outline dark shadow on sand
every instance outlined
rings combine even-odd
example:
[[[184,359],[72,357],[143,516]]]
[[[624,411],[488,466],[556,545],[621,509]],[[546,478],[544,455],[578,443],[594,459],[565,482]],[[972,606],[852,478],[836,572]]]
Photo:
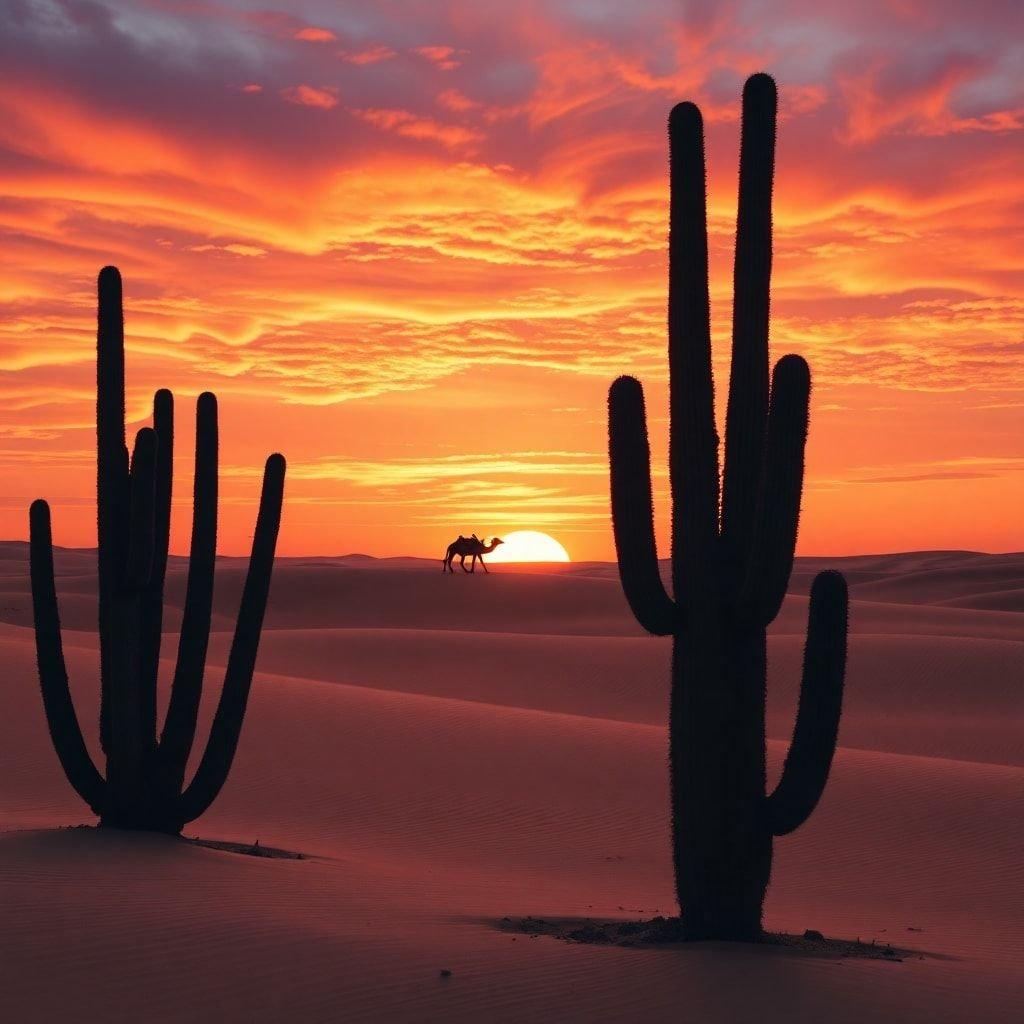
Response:
[[[659,917],[646,920],[634,920],[583,918],[539,918],[528,916],[523,918],[505,917],[498,921],[492,919],[487,922],[493,928],[516,935],[524,935],[534,938],[545,936],[572,943],[642,949],[673,949],[681,951],[694,948],[725,947],[725,942],[688,942],[683,939],[680,919]],[[808,929],[803,935],[766,932],[759,943],[729,943],[730,948],[739,945],[746,950],[757,948],[771,953],[828,959],[864,959],[895,963],[913,959],[932,959],[955,960],[955,957],[885,944],[827,937],[817,931]]]
[[[111,844],[117,846],[128,842],[138,849],[140,843],[147,848],[168,851],[185,847],[200,847],[226,853],[267,859],[300,860],[323,859],[314,855],[261,844],[258,839],[251,843],[183,836],[175,836],[157,832],[125,830],[88,824],[80,824],[46,829],[5,829],[0,836],[36,842],[46,842],[48,838],[58,845],[65,838],[79,837],[86,839],[93,838],[97,844]]]
[[[303,860],[310,859],[310,855],[285,849],[261,845],[258,839],[252,844],[206,839],[195,837],[190,838],[182,837],[182,841],[189,844],[229,853],[270,859]]]

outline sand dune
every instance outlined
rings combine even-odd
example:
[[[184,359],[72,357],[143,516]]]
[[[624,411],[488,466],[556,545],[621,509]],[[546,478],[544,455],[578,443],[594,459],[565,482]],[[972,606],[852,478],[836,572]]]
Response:
[[[590,565],[445,580],[430,561],[286,560],[275,580],[257,677],[237,763],[221,798],[189,833],[303,851],[304,861],[253,858],[154,838],[57,828],[90,820],[61,775],[46,734],[36,681],[21,545],[0,549],[0,657],[4,664],[0,817],[0,1002],[6,1020],[192,1020],[745,1020],[754,1004],[760,1020],[1016,1021],[1024,986],[1024,817],[1024,613],[952,604],[1002,592],[1015,571],[1013,556],[931,553],[846,560],[855,578],[848,698],[834,774],[821,805],[805,828],[778,842],[766,916],[769,927],[890,941],[928,954],[902,963],[819,960],[777,951],[717,946],[648,950],[579,946],[509,934],[496,926],[503,915],[638,917],[673,911],[667,840],[664,712],[668,644],[642,635],[625,606],[611,566]],[[96,662],[94,583],[89,552],[59,553],[69,673],[90,743],[95,744]],[[769,754],[777,773],[792,724],[809,579],[819,562],[799,564],[793,594],[770,640]],[[203,721],[217,693],[245,563],[223,562]],[[181,565],[174,563],[168,601],[181,605]]]

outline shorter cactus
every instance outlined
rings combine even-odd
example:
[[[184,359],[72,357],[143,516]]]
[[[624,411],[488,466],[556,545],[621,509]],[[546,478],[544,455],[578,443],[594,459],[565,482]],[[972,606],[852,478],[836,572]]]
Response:
[[[84,741],[71,698],[63,653],[55,583],[49,506],[40,499],[30,509],[30,564],[38,665],[45,713],[53,743],[68,780],[105,826],[176,833],[210,806],[226,780],[237,746],[251,683],[270,582],[282,506],[286,460],[277,453],[267,460],[249,567],[222,691],[206,748],[191,783],[184,785],[187,762],[194,742],[211,621],[217,518],[217,407],[214,395],[203,393],[198,400],[191,556],[176,667],[165,724],[159,743],[156,738],[156,694],[169,537],[173,446],[173,397],[166,389],[155,394],[153,427],[139,430],[130,463],[125,445],[122,286],[118,269],[106,266],[99,275],[97,428],[98,448],[98,536],[101,691],[100,738],[106,761],[105,777],[95,768]]]

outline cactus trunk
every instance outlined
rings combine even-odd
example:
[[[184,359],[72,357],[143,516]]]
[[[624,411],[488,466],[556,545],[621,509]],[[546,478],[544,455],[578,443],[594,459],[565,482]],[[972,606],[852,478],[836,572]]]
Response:
[[[783,356],[769,378],[768,337],[776,94],[773,80],[756,74],[744,86],[732,356],[724,466],[720,484],[712,373],[703,130],[700,111],[690,103],[679,104],[670,115],[669,356],[670,384],[670,482],[672,502],[672,597],[660,577],[653,526],[649,446],[642,388],[631,376],[615,380],[609,395],[609,443],[613,524],[622,586],[637,620],[654,635],[674,637],[669,726],[674,870],[684,934],[691,939],[755,940],[761,933],[762,907],[771,869],[772,837],[792,831],[808,818],[824,789],[836,744],[846,653],[846,587],[839,573],[819,573],[812,589],[800,704],[790,752],[778,788],[767,796],[765,762],[766,628],[777,614],[787,589],[795,549],[803,476],[810,384],[809,369],[799,356]]]
[[[197,408],[197,441],[191,558],[178,657],[164,730],[158,744],[156,691],[160,654],[164,583],[168,554],[173,458],[173,399],[170,391],[160,390],[154,397],[153,427],[139,430],[130,462],[125,444],[124,342],[121,277],[115,267],[103,268],[98,281],[97,453],[99,617],[101,676],[100,739],[106,762],[105,777],[94,767],[82,736],[68,688],[54,581],[49,506],[43,501],[34,502],[30,515],[30,556],[37,653],[44,706],[53,743],[70,782],[106,826],[177,833],[211,804],[225,782],[236,748],[245,712],[268,593],[281,513],[285,466],[282,455],[267,460],[252,556],[222,696],[196,779],[185,788],[186,765],[194,740],[210,629],[216,538],[217,470],[217,406],[213,394],[201,394]]]
[[[720,622],[702,622],[693,636],[674,640],[670,708],[670,756],[674,829],[673,854],[678,902],[685,910],[685,932],[691,939],[756,939],[761,930],[761,910],[771,865],[771,837],[764,828],[765,758],[765,630],[759,629],[734,630]]]

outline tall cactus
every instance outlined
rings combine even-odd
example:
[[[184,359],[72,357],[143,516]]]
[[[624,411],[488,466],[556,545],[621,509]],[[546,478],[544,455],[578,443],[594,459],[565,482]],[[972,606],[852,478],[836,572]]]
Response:
[[[732,364],[726,423],[725,466],[720,485],[711,356],[703,128],[700,111],[691,102],[675,106],[669,120],[671,204],[669,254],[670,476],[672,504],[672,599],[661,582],[654,539],[649,450],[642,387],[633,377],[620,377],[609,390],[609,425],[612,514],[621,580],[627,600],[641,625],[654,635],[674,637],[669,736],[675,882],[685,936],[694,939],[755,940],[761,933],[763,901],[770,874],[773,836],[790,833],[808,818],[824,789],[836,744],[846,658],[847,592],[842,575],[824,571],[813,581],[800,701],[792,743],[778,787],[766,797],[765,734],[766,628],[781,608],[792,568],[802,489],[810,382],[806,361],[790,354],[776,363],[769,386],[768,330],[772,236],[771,207],[777,98],[774,80],[757,73],[744,88],[734,295]]]
[[[198,398],[191,553],[176,667],[163,732],[157,742],[157,689],[172,490],[173,397],[164,389],[154,396],[153,427],[139,430],[130,462],[125,442],[124,344],[121,277],[116,267],[105,267],[98,278],[97,441],[99,616],[101,693],[100,738],[106,761],[105,777],[97,770],[86,747],[70,694],[63,653],[54,578],[50,512],[47,502],[38,499],[30,509],[30,562],[37,654],[43,701],[51,738],[70,783],[106,826],[177,833],[210,806],[226,780],[241,732],[268,594],[282,507],[285,461],[280,453],[268,457],[250,562],[221,696],[206,748],[191,783],[183,785],[195,734],[210,630],[216,541],[218,454],[217,409],[215,396],[206,392]]]

